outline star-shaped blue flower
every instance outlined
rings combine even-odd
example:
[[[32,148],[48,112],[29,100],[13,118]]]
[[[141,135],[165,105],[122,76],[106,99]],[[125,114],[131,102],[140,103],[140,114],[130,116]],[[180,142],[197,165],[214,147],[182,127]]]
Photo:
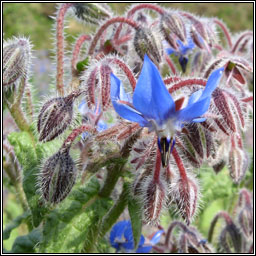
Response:
[[[133,234],[132,229],[131,222],[127,220],[122,220],[124,221],[120,221],[114,225],[110,233],[110,242],[112,247],[116,248],[116,252],[121,251],[128,253],[134,252],[139,253],[147,253],[151,251],[153,245],[157,244],[160,240],[161,236],[162,235],[164,231],[162,230],[157,231],[150,241],[149,244],[145,244],[145,239],[143,235],[141,235],[138,247],[136,251],[134,251],[134,247]]]
[[[212,93],[218,85],[222,75],[224,68],[220,68],[212,72],[204,89],[199,90],[193,93],[188,100],[187,105],[183,108],[176,111],[175,107],[175,103],[172,97],[168,91],[155,64],[145,55],[142,69],[136,85],[132,100],[125,92],[121,82],[114,74],[111,74],[111,99],[115,110],[122,118],[139,123],[141,127],[148,127],[150,131],[154,130],[158,136],[158,144],[162,157],[162,162],[164,167],[166,166],[169,158],[168,157],[175,142],[174,135],[177,130],[180,131],[184,124],[184,123],[197,122],[202,122],[206,120],[206,118],[202,117],[207,111],[210,105],[211,97]]]
[[[188,62],[188,58],[184,55],[187,55],[188,52],[195,48],[195,44],[191,38],[190,36],[187,40],[187,44],[185,44],[179,39],[176,41],[179,46],[178,47],[178,51],[170,47],[166,49],[166,53],[169,55],[174,54],[177,56],[179,56],[179,62],[181,66],[183,72],[187,71],[186,70],[186,67]]]

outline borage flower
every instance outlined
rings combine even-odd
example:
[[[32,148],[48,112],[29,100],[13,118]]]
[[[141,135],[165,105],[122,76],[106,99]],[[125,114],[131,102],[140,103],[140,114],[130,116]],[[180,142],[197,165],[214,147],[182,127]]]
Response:
[[[125,92],[121,82],[115,75],[111,73],[111,99],[115,110],[121,117],[130,121],[137,122],[142,127],[148,127],[150,131],[155,131],[158,137],[158,145],[161,155],[163,168],[168,165],[170,153],[171,153],[175,143],[175,132],[181,130],[185,123],[196,122],[202,122],[206,120],[206,118],[201,116],[207,112],[209,107],[212,93],[219,83],[224,68],[220,68],[216,70],[210,75],[204,90],[201,89],[193,93],[190,97],[186,106],[182,108],[183,100],[178,100],[175,102],[166,87],[157,68],[148,57],[149,56],[145,55],[144,62],[133,96],[133,101]]]
[[[188,63],[188,59],[186,56],[189,52],[195,48],[195,45],[192,39],[189,37],[187,40],[187,44],[185,44],[179,39],[177,39],[178,50],[173,49],[175,48],[170,47],[166,49],[166,53],[169,55],[174,54],[179,57],[179,62],[181,66],[183,73],[185,73],[187,64]]]
[[[114,225],[110,233],[110,242],[112,247],[116,248],[116,252],[123,251],[121,252],[132,253],[132,252],[139,253],[149,253],[154,245],[158,243],[160,241],[161,235],[165,232],[162,230],[160,230],[156,232],[150,240],[151,241],[145,242],[145,239],[143,235],[141,235],[138,247],[136,251],[135,251],[134,247],[133,234],[132,229],[131,222],[127,220],[122,220],[124,221],[120,221]]]

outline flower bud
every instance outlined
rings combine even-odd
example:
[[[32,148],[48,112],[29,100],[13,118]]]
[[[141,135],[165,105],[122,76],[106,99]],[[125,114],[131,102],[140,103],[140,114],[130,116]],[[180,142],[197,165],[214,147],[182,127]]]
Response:
[[[176,203],[178,208],[181,215],[185,220],[188,225],[189,225],[192,219],[195,215],[198,205],[199,190],[196,182],[195,179],[190,176],[185,176],[187,177],[180,177],[175,183],[175,181],[171,184],[171,188],[170,192],[173,199]]]
[[[44,142],[53,140],[55,138],[65,131],[65,130],[70,124],[72,120],[73,114],[73,102],[77,94],[73,93],[65,97],[61,97],[52,99],[46,102],[43,106],[39,113],[37,127],[39,135],[39,141],[44,141]]]
[[[64,199],[68,195],[72,188],[75,182],[76,178],[76,168],[74,162],[70,156],[68,150],[60,150],[55,154],[48,159],[45,162],[39,177],[39,183],[43,198],[47,201],[54,204],[58,203]]]
[[[151,177],[150,178],[145,180],[145,184],[143,196],[144,203],[144,207],[145,211],[144,212],[144,216],[146,221],[153,224],[158,223],[160,216],[160,214],[162,210],[166,203],[167,189],[167,185],[160,180],[157,181]]]
[[[159,43],[157,39],[157,37],[150,29],[141,27],[136,30],[136,31],[134,39],[134,48],[141,60],[144,60],[144,57],[146,53],[154,63],[155,63],[157,67],[161,61],[162,51],[162,47]]]
[[[28,69],[28,66],[30,58],[30,46],[31,48],[29,41],[25,38],[16,38],[12,41],[7,42],[4,44],[3,53],[3,86],[5,86],[10,85],[14,83],[20,78],[25,75]]]
[[[164,35],[165,39],[170,45],[172,48],[178,51],[178,46],[176,42],[177,39],[179,39],[183,42],[187,41],[186,40],[186,30],[184,22],[181,17],[181,16],[175,13],[164,13],[166,14],[162,15],[160,26],[161,30]]]
[[[100,71],[101,85],[101,89],[102,105],[103,111],[107,109],[110,105],[111,107],[110,92],[110,75],[112,71],[112,70],[108,65],[104,64],[103,63],[100,67]]]
[[[108,5],[103,3],[74,3],[73,6],[74,12],[77,18],[78,18],[86,22],[87,23],[95,24],[95,25],[99,24],[100,20],[107,18],[111,16],[111,11]]]

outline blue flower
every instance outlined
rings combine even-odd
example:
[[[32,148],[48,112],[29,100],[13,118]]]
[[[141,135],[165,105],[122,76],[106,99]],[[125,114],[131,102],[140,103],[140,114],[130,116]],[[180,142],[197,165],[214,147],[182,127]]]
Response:
[[[148,127],[150,131],[154,130],[158,136],[158,144],[162,157],[162,163],[164,167],[167,166],[170,153],[175,143],[174,136],[176,131],[181,131],[181,129],[184,125],[184,123],[197,122],[202,122],[206,120],[206,118],[202,117],[208,110],[210,104],[212,92],[215,90],[221,78],[224,68],[220,68],[212,72],[204,89],[198,90],[191,95],[186,106],[182,109],[176,110],[174,101],[167,89],[155,64],[145,54],[144,62],[133,96],[132,100],[125,92],[121,82],[115,75],[111,73],[111,98],[114,109],[121,117],[130,121],[137,122],[142,127]]]
[[[125,220],[119,222],[114,225],[110,233],[110,242],[112,247],[116,248],[116,252],[121,251],[128,253],[134,252],[134,247],[133,235],[131,223],[130,221]],[[145,239],[143,235],[141,235],[138,247],[136,251],[135,252],[138,253],[147,253],[151,251],[153,245],[157,244],[160,240],[161,236],[164,231],[160,230],[156,232],[156,233],[152,238],[149,243],[150,244],[145,244]]]
[[[179,46],[178,47],[178,51],[174,49],[171,47],[166,49],[166,53],[169,55],[174,54],[177,56],[179,56],[179,62],[181,66],[183,72],[185,73],[188,60],[188,58],[184,56],[195,47],[195,45],[192,39],[189,37],[187,40],[187,44],[183,44],[183,43],[181,40],[177,39],[177,41],[176,41]]]
[[[78,107],[79,112],[82,114],[84,122],[85,121],[89,120],[92,124],[97,126],[96,128],[98,132],[100,132],[106,130],[108,127],[108,125],[102,120],[98,118],[101,116],[101,111],[99,105],[96,104],[94,111],[92,111],[88,108],[85,100],[83,100]],[[86,132],[82,134],[82,138],[85,139],[89,134]]]

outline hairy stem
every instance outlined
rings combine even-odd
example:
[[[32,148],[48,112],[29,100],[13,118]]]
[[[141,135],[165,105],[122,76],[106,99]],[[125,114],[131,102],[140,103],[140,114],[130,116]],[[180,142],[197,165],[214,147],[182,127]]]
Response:
[[[57,34],[56,33],[57,45],[57,77],[56,82],[57,82],[56,86],[57,90],[60,95],[60,96],[64,96],[64,84],[63,80],[64,70],[63,65],[64,67],[64,32],[63,34],[64,28],[64,18],[67,11],[69,7],[70,7],[74,4],[70,3],[64,3],[60,8],[57,17],[57,26],[56,30]]]
[[[88,55],[93,55],[93,53],[98,41],[100,38],[103,32],[111,25],[115,23],[125,23],[129,25],[135,29],[138,29],[139,27],[139,26],[135,21],[122,17],[117,17],[110,19],[100,27],[96,34],[92,40],[88,53]]]
[[[225,24],[219,20],[218,19],[214,19],[214,23],[216,23],[222,30],[227,40],[229,47],[232,48],[232,43],[230,35],[228,30]]]

